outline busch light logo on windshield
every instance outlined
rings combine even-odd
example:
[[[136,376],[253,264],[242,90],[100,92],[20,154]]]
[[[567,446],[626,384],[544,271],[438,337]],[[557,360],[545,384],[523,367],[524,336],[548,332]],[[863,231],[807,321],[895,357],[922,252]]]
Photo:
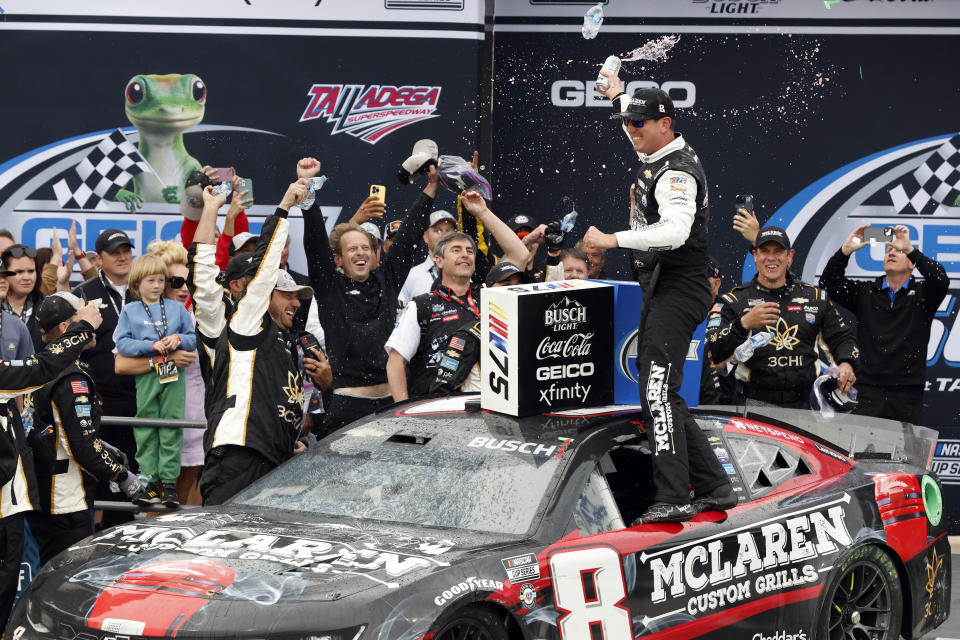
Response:
[[[385,136],[407,125],[426,119],[437,117],[436,111],[441,88],[437,86],[418,86],[314,84],[307,93],[309,100],[299,122],[314,120],[324,116],[327,122],[333,123],[332,135],[346,133],[374,145]]]

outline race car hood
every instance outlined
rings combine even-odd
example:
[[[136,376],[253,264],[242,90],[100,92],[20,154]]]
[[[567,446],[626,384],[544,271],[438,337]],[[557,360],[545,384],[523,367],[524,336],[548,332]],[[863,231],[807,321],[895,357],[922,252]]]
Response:
[[[226,616],[234,629],[254,628],[266,605],[277,620],[277,630],[298,628],[309,603],[325,603],[324,618],[338,619],[346,626],[364,606],[402,595],[402,588],[433,573],[441,573],[479,550],[507,542],[484,534],[430,531],[368,521],[353,521],[349,524],[322,521],[290,522],[267,514],[221,511],[174,513],[118,527],[83,541],[57,557],[38,577],[29,597],[35,608],[45,609],[48,619],[105,630],[111,625],[133,635],[170,635],[170,624],[179,624],[177,637],[203,632],[211,616]],[[240,622],[250,616],[251,627]]]

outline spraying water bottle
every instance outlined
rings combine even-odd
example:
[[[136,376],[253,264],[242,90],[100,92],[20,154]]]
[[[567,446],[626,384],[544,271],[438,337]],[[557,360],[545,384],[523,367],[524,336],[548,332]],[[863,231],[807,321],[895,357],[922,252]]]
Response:
[[[309,178],[308,185],[308,192],[299,206],[302,211],[305,211],[314,205],[316,197],[316,193],[321,189],[328,178],[324,175]]]
[[[573,230],[578,214],[574,207],[574,203],[568,196],[564,196],[561,201],[562,210],[567,211],[561,221],[561,231],[568,233]]]
[[[601,68],[601,71],[605,71],[615,76],[617,76],[621,67],[621,59],[614,55],[610,55]],[[609,78],[602,75],[598,74],[596,85],[597,90],[604,93],[609,87]]]
[[[599,31],[603,21],[603,3],[598,3],[587,11],[584,16],[584,22],[582,28],[582,34],[585,39],[594,39]]]
[[[738,362],[745,363],[753,356],[756,349],[769,344],[773,337],[768,331],[756,333],[751,336],[735,349],[734,356]]]

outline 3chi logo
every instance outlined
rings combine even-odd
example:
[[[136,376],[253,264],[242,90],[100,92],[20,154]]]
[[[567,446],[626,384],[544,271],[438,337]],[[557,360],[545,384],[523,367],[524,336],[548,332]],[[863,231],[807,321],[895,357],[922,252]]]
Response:
[[[407,125],[423,120],[437,117],[436,110],[441,90],[440,86],[418,86],[314,84],[308,92],[309,102],[299,122],[317,119],[323,116],[334,125],[331,135],[345,132],[374,145],[385,136]]]
[[[776,351],[785,350],[791,351],[800,341],[796,336],[798,329],[798,325],[788,325],[782,317],[780,317],[775,328],[773,328],[774,336],[770,344],[776,347]]]

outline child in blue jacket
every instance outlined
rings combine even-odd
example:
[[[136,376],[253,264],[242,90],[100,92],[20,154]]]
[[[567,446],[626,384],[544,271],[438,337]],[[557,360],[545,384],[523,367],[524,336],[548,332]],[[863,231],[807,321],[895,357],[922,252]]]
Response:
[[[134,357],[150,356],[151,370],[136,377],[137,403],[137,417],[183,420],[185,401],[185,377],[183,371],[164,357],[179,349],[190,351],[196,350],[195,328],[191,316],[180,302],[163,298],[167,277],[167,267],[159,257],[148,254],[136,258],[132,263],[128,281],[130,293],[138,300],[125,305],[122,309],[114,336],[117,352],[123,356]],[[134,434],[137,444],[136,458],[142,474],[150,476],[152,480],[132,499],[139,504],[160,503],[160,495],[156,481],[162,484],[164,505],[174,506],[179,504],[175,483],[180,473],[182,430],[178,428],[134,427]]]

